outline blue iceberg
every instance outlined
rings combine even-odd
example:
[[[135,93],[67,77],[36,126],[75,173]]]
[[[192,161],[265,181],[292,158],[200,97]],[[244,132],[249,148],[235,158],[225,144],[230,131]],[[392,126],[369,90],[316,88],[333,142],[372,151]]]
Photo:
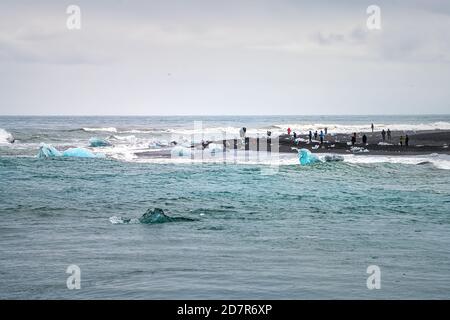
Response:
[[[39,151],[37,155],[38,158],[42,158],[63,157],[69,157],[92,158],[103,158],[106,156],[103,154],[95,154],[88,150],[84,148],[70,148],[62,152],[53,147],[53,146],[42,143],[40,146]]]
[[[298,153],[299,161],[301,165],[309,165],[318,162],[320,162],[319,158],[315,155],[311,153],[308,149],[300,149]]]
[[[55,148],[53,146],[42,143],[40,146],[39,151],[37,155],[38,158],[59,157],[63,156],[62,155],[62,153]]]
[[[89,141],[90,147],[100,147],[111,146],[111,143],[108,141],[107,140],[94,137],[91,137]]]

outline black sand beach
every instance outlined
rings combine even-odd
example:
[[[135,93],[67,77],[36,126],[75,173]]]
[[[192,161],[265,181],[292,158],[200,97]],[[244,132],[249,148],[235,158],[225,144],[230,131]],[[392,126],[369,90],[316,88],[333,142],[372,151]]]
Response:
[[[351,134],[327,134],[324,138],[322,145],[319,140],[313,139],[310,143],[307,135],[297,135],[296,139],[291,135],[282,135],[278,137],[279,145],[277,149],[276,143],[277,139],[273,136],[269,145],[266,137],[258,139],[254,138],[248,138],[246,143],[239,139],[236,140],[236,148],[240,150],[262,151],[271,150],[272,152],[291,153],[297,153],[299,149],[304,148],[316,153],[358,154],[363,155],[416,155],[436,153],[446,154],[450,154],[448,147],[450,140],[450,131],[438,130],[428,131],[392,131],[390,140],[383,141],[382,136],[380,131],[358,133],[354,149],[351,143]],[[170,150],[159,150],[136,153],[137,157],[148,158],[170,158]],[[400,136],[405,136],[406,133],[409,137],[409,146],[400,146]],[[231,150],[235,148],[235,140],[225,140],[226,149]],[[362,144],[362,137],[365,133],[367,137],[367,144]],[[213,143],[223,145],[225,141],[208,141],[208,143]],[[202,145],[199,144],[192,147],[198,149],[203,149]]]

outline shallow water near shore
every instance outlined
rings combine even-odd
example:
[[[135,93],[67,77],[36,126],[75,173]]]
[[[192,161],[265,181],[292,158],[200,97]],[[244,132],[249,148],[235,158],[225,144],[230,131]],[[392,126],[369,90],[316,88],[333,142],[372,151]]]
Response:
[[[83,145],[93,133],[76,129],[95,124],[81,120],[57,127],[55,118],[32,122],[7,122],[2,118],[1,127],[23,140],[34,140],[0,148],[0,298],[77,299],[108,298],[155,299],[175,298],[236,299],[254,298],[319,299],[450,298],[450,171],[431,163],[420,165],[413,161],[369,161],[353,156],[356,160],[300,167],[296,159],[284,161],[272,175],[264,172],[265,165],[254,163],[181,163],[165,162],[141,163],[124,159],[36,159],[34,143],[47,142],[71,145]],[[169,217],[181,217],[186,219],[154,224],[132,223],[111,223],[110,217],[140,218],[149,208],[161,208]],[[81,290],[68,290],[66,268],[73,263],[81,268]],[[381,290],[367,290],[368,265],[378,265],[381,270]],[[101,126],[106,128],[118,124],[101,118]]]

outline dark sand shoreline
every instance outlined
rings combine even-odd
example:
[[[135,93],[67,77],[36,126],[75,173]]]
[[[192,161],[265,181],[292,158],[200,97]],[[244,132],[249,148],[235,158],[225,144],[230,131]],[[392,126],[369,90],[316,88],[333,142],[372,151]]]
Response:
[[[307,149],[314,153],[358,154],[359,155],[421,155],[435,153],[446,154],[450,154],[448,146],[450,139],[450,131],[442,130],[432,130],[428,131],[392,131],[390,140],[383,141],[387,144],[379,144],[382,140],[381,131],[358,133],[355,147],[368,150],[368,152],[357,152],[351,150],[352,146],[347,143],[351,141],[351,134],[329,134],[325,136],[323,144],[313,139],[310,143],[307,135],[298,135],[295,141],[293,135],[285,135],[278,136],[279,142],[278,153],[297,153],[297,150],[303,148]],[[277,152],[276,141],[278,140],[272,136],[270,148],[268,145],[266,137],[259,139],[259,146],[256,138],[248,138],[247,147],[241,138],[236,141],[236,146],[238,150],[246,150],[265,152],[269,149],[273,152]],[[137,157],[148,158],[170,158],[171,154],[169,149],[166,150],[148,151],[136,153]],[[409,136],[409,146],[399,146],[399,137],[406,134]],[[234,140],[226,140],[226,150],[233,150],[235,142]],[[365,133],[367,137],[367,144],[362,143],[362,137]],[[223,145],[224,141],[209,141],[207,142]],[[201,144],[191,147],[197,149],[202,149]]]

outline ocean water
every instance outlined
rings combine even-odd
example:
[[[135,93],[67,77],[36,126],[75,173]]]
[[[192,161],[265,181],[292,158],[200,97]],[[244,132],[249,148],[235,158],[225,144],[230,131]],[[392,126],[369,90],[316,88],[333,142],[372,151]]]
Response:
[[[344,161],[301,167],[295,155],[280,155],[273,166],[263,157],[257,161],[247,161],[243,156],[234,163],[220,161],[180,161],[176,159],[142,160],[134,156],[135,151],[166,149],[165,142],[175,139],[181,143],[189,141],[198,129],[193,121],[202,121],[204,137],[218,137],[225,130],[235,135],[242,126],[247,126],[250,135],[263,135],[268,129],[279,135],[288,125],[299,131],[326,126],[333,132],[346,132],[375,125],[408,130],[449,129],[450,116],[365,116],[282,117],[0,117],[0,299],[114,299],[118,298],[135,299],[260,299],[323,299],[383,299],[450,298],[450,159],[447,155],[397,156],[346,156]],[[102,159],[59,158],[49,159],[36,158],[40,143],[48,143],[61,150],[71,147],[87,147],[90,137],[107,138],[114,146],[90,149],[107,155]],[[168,216],[187,218],[179,221],[152,224],[124,223],[122,218],[138,219],[148,208],[161,208]],[[68,266],[74,264],[81,269],[81,290],[69,290],[66,285]],[[381,289],[367,289],[367,267],[377,265],[381,271]],[[11,134],[17,141],[10,145],[6,139]]]

